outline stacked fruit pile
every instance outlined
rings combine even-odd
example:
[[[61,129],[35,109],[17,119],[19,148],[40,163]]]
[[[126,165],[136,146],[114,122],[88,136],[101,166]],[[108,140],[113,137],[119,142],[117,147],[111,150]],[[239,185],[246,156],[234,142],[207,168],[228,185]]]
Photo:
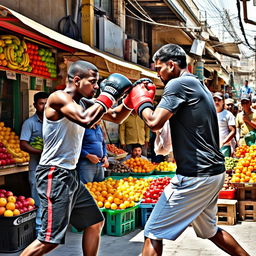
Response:
[[[35,74],[47,77],[53,78],[57,78],[57,66],[55,62],[55,58],[53,56],[53,52],[49,49],[43,48],[39,48],[38,45],[29,42],[27,43],[16,36],[12,35],[0,35],[0,66],[5,66],[9,68],[14,70],[18,70],[27,72],[31,72]]]
[[[245,183],[243,182],[255,183],[256,181],[256,172],[255,174],[256,168],[256,145],[251,145],[253,146],[248,147],[247,152],[244,157],[239,159],[237,164],[235,168],[234,166],[234,172],[235,172],[232,176],[231,182],[238,183]]]
[[[108,152],[110,156],[113,155],[117,155],[115,156],[120,155],[128,153],[122,149],[121,149],[117,147],[113,144],[107,144],[106,147]]]
[[[27,43],[27,46],[28,50],[27,50],[30,60],[30,64],[32,68],[32,73],[48,77],[55,78],[57,77],[57,67],[55,63],[55,59],[51,50],[42,48],[39,48],[37,44]]]
[[[15,163],[15,161],[10,153],[9,154],[6,148],[3,143],[0,142],[0,166],[7,166]]]
[[[170,183],[171,179],[170,177],[160,177],[162,178],[153,179],[155,180],[151,181],[150,185],[146,191],[144,192],[143,197],[142,203],[156,203],[163,192],[165,187]]]
[[[11,131],[11,128],[5,126],[3,122],[0,122],[0,141],[6,148],[8,152],[9,153],[10,153],[15,161],[15,163],[21,163],[28,162],[29,160],[29,155],[28,153],[21,150],[20,147],[19,137],[14,133],[16,132]]]
[[[26,198],[23,196],[14,196],[13,192],[4,190],[5,189],[0,189],[0,216],[10,217],[15,216],[16,216],[25,212],[31,211],[31,210],[35,209],[35,202],[33,198]]]
[[[177,167],[176,163],[164,161],[165,162],[161,162],[156,166],[155,170],[156,168],[156,171],[165,172],[175,172],[177,168]]]
[[[111,172],[112,175],[114,175],[118,173],[129,173],[133,171],[127,166],[118,161],[111,161],[109,162],[109,166],[108,168]]]
[[[238,159],[230,157],[225,157],[225,169],[228,170],[233,170],[236,165],[237,165]]]
[[[106,209],[110,209],[114,210],[119,209],[125,209],[129,207],[134,207],[135,203],[141,201],[143,194],[149,186],[152,179],[139,179],[131,177],[127,177],[129,178],[125,178],[118,180],[113,180],[111,177],[102,182],[90,182],[85,185],[88,189],[96,201],[99,207],[105,207]]]
[[[236,156],[234,157],[241,158],[245,157],[246,153],[250,152],[249,151],[249,146],[245,145],[240,145],[242,146],[237,147],[234,154]]]
[[[134,173],[148,173],[152,172],[155,168],[155,164],[154,164],[146,159],[142,159],[142,158],[137,157],[135,158],[131,158],[123,162],[126,165],[130,168],[131,168]]]
[[[17,36],[11,35],[0,35],[1,46],[0,51],[3,55],[1,57],[1,64],[2,66],[6,66],[11,69],[30,72],[32,68],[29,65],[29,56],[27,52],[27,48],[26,44],[24,40],[20,40]]]

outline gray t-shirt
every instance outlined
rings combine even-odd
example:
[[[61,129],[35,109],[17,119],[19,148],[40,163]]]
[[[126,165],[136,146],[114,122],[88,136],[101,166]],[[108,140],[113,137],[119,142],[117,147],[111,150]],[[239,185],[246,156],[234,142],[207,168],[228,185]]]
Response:
[[[166,85],[161,101],[157,107],[167,109],[174,114],[170,120],[171,133],[172,139],[174,156],[177,163],[177,169],[176,173],[181,175],[193,177],[202,176],[210,176],[219,174],[225,171],[223,155],[219,152],[219,136],[217,116],[215,106],[210,91],[193,75],[186,72],[183,76],[173,79]]]

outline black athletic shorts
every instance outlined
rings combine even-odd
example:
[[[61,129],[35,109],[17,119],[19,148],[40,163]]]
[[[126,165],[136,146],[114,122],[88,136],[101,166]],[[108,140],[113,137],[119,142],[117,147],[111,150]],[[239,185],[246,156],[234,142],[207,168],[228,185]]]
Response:
[[[76,170],[69,170],[57,167],[45,166],[41,166],[39,165],[36,170],[37,190],[39,195],[42,208],[42,225],[37,238],[39,241],[60,244],[65,243],[65,236],[67,228],[70,222],[76,229],[80,230],[104,220],[104,218],[95,201],[80,179]]]

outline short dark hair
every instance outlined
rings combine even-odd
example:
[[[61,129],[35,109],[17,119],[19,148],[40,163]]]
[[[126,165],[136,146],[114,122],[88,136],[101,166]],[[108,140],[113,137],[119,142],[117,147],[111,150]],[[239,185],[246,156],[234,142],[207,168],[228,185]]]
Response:
[[[142,150],[142,145],[137,143],[138,144],[133,144],[132,146],[132,150],[134,150],[136,148],[141,148]]]
[[[81,78],[85,78],[89,76],[89,70],[92,70],[97,73],[98,71],[97,67],[91,63],[86,61],[80,60],[77,61],[71,64],[68,70],[68,81],[70,84],[75,76],[79,76]]]
[[[170,60],[171,60],[178,63],[178,66],[182,69],[186,68],[187,67],[186,54],[184,50],[179,46],[174,44],[169,44],[162,46],[153,56],[153,60],[154,62],[158,60],[159,60],[162,62],[166,62]]]
[[[45,92],[39,92],[35,94],[34,95],[34,103],[38,103],[36,102],[40,99],[45,99],[49,97],[49,94]]]

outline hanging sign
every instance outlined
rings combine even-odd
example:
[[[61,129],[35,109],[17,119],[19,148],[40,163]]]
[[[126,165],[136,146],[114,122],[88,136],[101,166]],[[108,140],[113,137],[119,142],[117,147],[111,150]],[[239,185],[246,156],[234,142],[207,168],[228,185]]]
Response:
[[[43,86],[43,79],[38,77],[36,77],[36,85]]]
[[[52,80],[48,79],[46,79],[46,87],[52,87]]]
[[[31,83],[30,82],[30,76],[29,76],[22,74],[21,75],[21,82],[23,82],[27,84]]]
[[[6,73],[7,79],[16,80],[17,80],[16,77],[16,72],[11,71],[7,70],[6,69]]]

